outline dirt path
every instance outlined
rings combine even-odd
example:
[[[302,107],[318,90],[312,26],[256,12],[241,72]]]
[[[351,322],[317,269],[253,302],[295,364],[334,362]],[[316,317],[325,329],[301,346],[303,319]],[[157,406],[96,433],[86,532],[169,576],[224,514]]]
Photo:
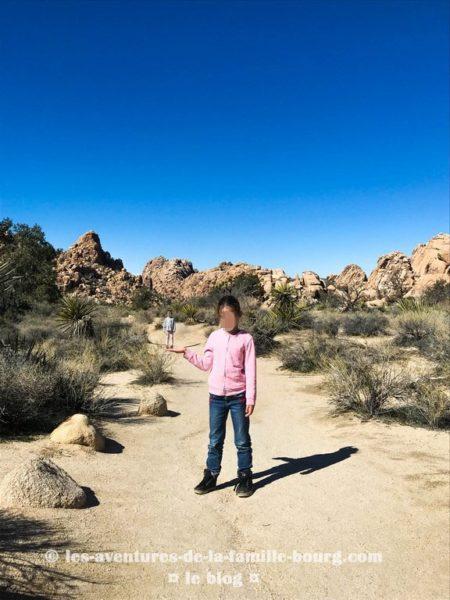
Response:
[[[330,418],[326,398],[317,391],[318,376],[300,376],[277,371],[277,359],[258,358],[258,389],[256,410],[251,418],[256,492],[251,498],[236,498],[233,487],[236,470],[236,453],[229,419],[219,490],[200,497],[192,489],[202,476],[208,441],[207,375],[177,356],[174,368],[177,384],[164,387],[171,416],[141,419],[135,416],[140,389],[133,385],[134,372],[106,376],[104,388],[121,400],[122,413],[108,424],[109,434],[115,441],[110,453],[65,452],[52,458],[77,480],[96,494],[92,507],[82,510],[33,510],[21,515],[52,524],[56,529],[54,543],[65,540],[57,563],[49,571],[65,573],[77,579],[62,582],[61,591],[73,584],[76,597],[109,599],[252,597],[332,600],[401,599],[446,600],[448,592],[448,473],[449,439],[447,433],[373,422],[363,423],[352,417]],[[75,552],[149,552],[182,554],[191,550],[206,557],[201,563],[179,560],[176,564],[159,561],[139,564],[65,562],[65,549]],[[37,443],[13,442],[0,445],[0,470],[5,473],[35,448]],[[260,552],[260,561],[252,563],[208,560],[208,553]],[[201,326],[179,327],[176,343],[205,343]],[[334,553],[334,562],[295,562],[295,553]],[[207,582],[208,573],[229,577],[220,583]],[[369,563],[367,553],[381,553],[381,562]],[[41,551],[26,556],[45,566]],[[360,553],[362,562],[352,562],[347,554]],[[162,333],[155,332],[151,339],[162,339]]]

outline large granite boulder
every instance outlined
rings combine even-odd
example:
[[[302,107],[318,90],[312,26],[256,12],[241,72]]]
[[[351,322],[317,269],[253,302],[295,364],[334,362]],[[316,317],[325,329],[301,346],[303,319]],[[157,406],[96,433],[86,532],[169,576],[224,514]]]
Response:
[[[21,464],[5,476],[0,485],[0,505],[9,508],[81,508],[87,504],[87,496],[85,492],[72,478],[69,474],[51,460],[40,457],[32,457]]]

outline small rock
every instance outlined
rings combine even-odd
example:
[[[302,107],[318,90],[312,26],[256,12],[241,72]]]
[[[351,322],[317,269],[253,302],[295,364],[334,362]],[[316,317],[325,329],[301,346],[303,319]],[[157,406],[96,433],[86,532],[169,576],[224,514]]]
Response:
[[[50,439],[54,442],[66,444],[76,444],[91,447],[98,451],[104,450],[105,444],[105,438],[95,428],[90,422],[87,416],[83,414],[75,414],[59,425],[50,435]]]
[[[140,403],[138,411],[138,415],[145,415],[164,416],[167,412],[167,403],[164,397],[161,394],[157,393],[151,397],[142,399]]]

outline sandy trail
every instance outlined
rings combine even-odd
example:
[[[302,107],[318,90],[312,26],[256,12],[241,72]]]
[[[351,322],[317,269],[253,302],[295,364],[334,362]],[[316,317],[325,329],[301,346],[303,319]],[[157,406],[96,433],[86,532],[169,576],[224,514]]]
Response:
[[[449,434],[374,422],[362,423],[352,416],[330,417],[326,397],[316,389],[320,376],[301,376],[278,371],[276,358],[258,358],[257,405],[251,419],[256,493],[249,498],[236,498],[233,488],[236,475],[236,454],[230,417],[228,424],[219,490],[200,497],[192,489],[202,476],[208,443],[208,376],[179,356],[174,359],[175,384],[163,386],[171,414],[161,418],[139,418],[135,415],[140,389],[133,384],[136,372],[114,373],[104,378],[105,390],[122,400],[120,415],[108,423],[109,435],[115,441],[110,453],[93,454],[70,449],[53,458],[81,484],[92,489],[98,502],[83,510],[31,510],[21,515],[52,524],[57,530],[54,537],[48,536],[48,545],[63,541],[59,562],[48,566],[40,551],[26,554],[27,559],[74,578],[61,584],[61,596],[72,584],[75,597],[111,599],[257,597],[333,600],[398,599],[447,599],[449,582],[448,563],[448,480]],[[138,564],[65,562],[65,549],[75,552],[149,552],[182,554],[191,550],[204,556],[203,562],[160,562]],[[0,445],[0,472],[9,471],[17,462],[39,448],[39,443],[9,442]],[[178,325],[176,344],[202,342],[196,349],[201,352],[205,338],[202,327]],[[261,561],[252,563],[208,560],[210,551],[227,555],[231,552],[259,552]],[[295,553],[339,553],[343,563],[295,562]],[[381,553],[381,562],[353,562],[347,556],[354,553]],[[220,584],[207,579],[208,573],[222,576]],[[162,341],[162,332],[151,332],[153,341]]]

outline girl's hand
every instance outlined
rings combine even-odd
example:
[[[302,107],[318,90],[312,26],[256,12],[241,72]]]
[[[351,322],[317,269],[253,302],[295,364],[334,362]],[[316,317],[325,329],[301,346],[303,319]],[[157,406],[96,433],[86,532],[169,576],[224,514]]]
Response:
[[[254,407],[254,405],[246,405],[245,414],[245,416],[249,416],[253,413]]]
[[[166,351],[178,353],[184,353],[185,351],[185,347],[179,347],[177,348],[166,348]]]

